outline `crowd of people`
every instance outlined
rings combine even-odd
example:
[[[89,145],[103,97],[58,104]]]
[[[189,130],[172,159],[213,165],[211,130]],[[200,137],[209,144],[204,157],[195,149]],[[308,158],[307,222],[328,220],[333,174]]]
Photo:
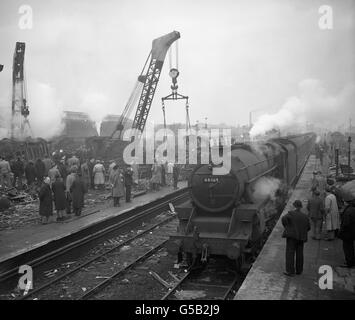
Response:
[[[35,161],[25,161],[19,156],[15,159],[8,161],[3,157],[0,156],[0,188],[7,190],[15,187],[19,190],[23,190],[25,181],[27,190],[37,191],[40,202],[39,211],[43,224],[48,223],[55,210],[56,212],[56,221],[63,221],[73,213],[77,216],[81,215],[84,204],[84,197],[89,189],[96,190],[105,190],[107,186],[110,187],[114,207],[120,206],[120,199],[125,198],[126,203],[131,202],[133,185],[138,183],[138,166],[134,163],[125,166],[125,168],[120,168],[115,160],[111,160],[107,170],[104,165],[103,161],[92,159],[84,159],[81,161],[76,155],[64,156],[60,158],[46,156],[42,159],[39,158]],[[160,164],[156,161],[152,166],[150,183],[153,190],[157,191],[162,186],[170,185],[176,190],[179,174],[179,169],[178,165],[165,162]]]
[[[282,223],[285,229],[283,235],[286,239],[286,271],[283,273],[288,276],[299,275],[303,273],[303,252],[304,244],[307,240],[308,232],[312,232],[312,239],[315,241],[325,240],[326,241],[333,241],[337,238],[342,239],[345,260],[345,264],[340,266],[350,268],[355,267],[355,253],[354,249],[355,233],[355,193],[353,198],[343,199],[339,188],[337,188],[333,179],[327,179],[320,170],[314,171],[311,183],[310,196],[306,201],[306,210],[303,209],[303,205],[301,200],[294,201],[293,205],[295,209],[292,210],[282,217]]]

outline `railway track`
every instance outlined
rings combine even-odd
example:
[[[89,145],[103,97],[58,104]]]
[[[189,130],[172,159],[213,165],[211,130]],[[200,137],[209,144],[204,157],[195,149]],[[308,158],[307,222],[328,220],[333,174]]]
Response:
[[[178,281],[175,284],[160,300],[180,300],[193,299],[216,300],[225,300],[229,297],[233,290],[242,280],[242,276],[231,269],[227,270],[226,269],[224,264],[213,267],[216,265],[208,266],[202,270],[188,270],[186,274]]]
[[[102,269],[109,270],[111,265],[116,265],[118,261],[122,260],[126,262],[118,266],[116,271],[108,276],[103,277],[105,280],[99,281],[89,289],[85,288],[85,292],[81,295],[77,295],[74,299],[81,300],[88,299],[98,293],[120,276],[132,268],[140,262],[148,258],[164,246],[168,239],[154,235],[153,244],[148,247],[143,249],[137,256],[128,263],[124,256],[124,252],[120,251],[131,244],[133,247],[129,250],[137,250],[137,246],[140,246],[138,240],[145,236],[152,234],[154,230],[167,224],[176,218],[176,213],[168,215],[168,217],[160,221],[131,237],[114,245],[113,247],[109,248],[49,281],[37,288],[31,291],[26,295],[19,298],[19,300],[24,300],[39,296],[45,291],[56,285],[65,279],[69,279],[82,271],[86,283],[89,279],[87,277],[94,278],[92,277],[102,278],[98,276],[102,273]],[[76,286],[80,287],[80,283],[76,281],[72,281]],[[90,267],[97,270],[90,270],[90,274],[87,272]],[[135,247],[132,245],[136,241]],[[95,265],[96,261],[99,264]]]
[[[19,266],[26,264],[31,266],[33,269],[41,267],[45,264],[53,261],[68,253],[76,251],[83,247],[119,231],[131,225],[139,223],[139,221],[156,216],[169,208],[169,203],[176,205],[187,200],[188,194],[185,188],[171,194],[143,205],[124,212],[120,215],[99,222],[86,228],[62,238],[51,242],[8,259],[0,263],[0,284],[14,285],[13,281],[17,281],[18,275],[18,270]]]

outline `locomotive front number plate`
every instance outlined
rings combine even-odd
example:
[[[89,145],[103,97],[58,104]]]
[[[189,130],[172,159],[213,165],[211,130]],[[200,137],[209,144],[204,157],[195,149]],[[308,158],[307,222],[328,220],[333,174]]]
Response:
[[[217,177],[204,177],[203,179],[203,183],[219,183],[219,178]]]

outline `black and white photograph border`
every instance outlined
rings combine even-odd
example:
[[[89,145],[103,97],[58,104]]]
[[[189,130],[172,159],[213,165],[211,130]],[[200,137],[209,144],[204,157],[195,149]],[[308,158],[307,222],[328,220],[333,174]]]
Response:
[[[355,300],[355,5],[355,0],[240,0],[173,1],[169,0],[69,0],[55,1],[33,0],[1,0],[0,8],[0,300],[116,300],[128,308],[130,316],[163,318],[184,316],[223,317],[227,305],[241,304],[248,300]]]

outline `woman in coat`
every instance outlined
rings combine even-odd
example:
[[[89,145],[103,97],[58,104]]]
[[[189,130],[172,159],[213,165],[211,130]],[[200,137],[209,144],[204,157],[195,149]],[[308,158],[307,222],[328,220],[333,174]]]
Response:
[[[27,184],[30,188],[35,181],[36,177],[36,170],[34,165],[32,161],[29,161],[27,165],[25,167],[25,175],[27,182]]]
[[[96,164],[93,169],[94,183],[96,189],[100,189],[102,190],[104,189],[105,179],[105,169],[102,163],[98,160],[97,159]]]
[[[80,216],[81,214],[82,209],[84,205],[84,195],[87,191],[85,184],[81,176],[81,175],[80,171],[76,176],[70,188],[70,190],[72,197],[72,202],[73,210],[76,216]]]
[[[112,190],[112,195],[114,203],[114,207],[120,206],[119,205],[119,199],[125,195],[124,180],[124,176],[120,173],[119,168],[116,164],[113,168],[113,170],[109,179],[111,184]]]
[[[82,178],[85,184],[87,191],[91,183],[90,180],[90,173],[88,163],[88,161],[85,161],[81,166],[81,167]]]
[[[42,224],[44,224],[48,223],[50,215],[51,217],[53,213],[53,204],[52,191],[50,185],[50,178],[46,177],[40,189],[39,194],[40,205],[39,208],[39,213],[42,218]]]
[[[61,178],[59,173],[55,176],[55,180],[52,184],[52,192],[53,190],[55,208],[57,212],[57,222],[65,220],[64,219],[64,214],[66,207],[67,201],[65,193],[65,186],[62,178]]]
[[[340,221],[339,212],[335,195],[331,193],[331,190],[328,186],[326,189],[326,195],[324,207],[325,209],[325,219],[327,234],[326,240],[334,240],[335,238],[335,234],[340,227]]]

